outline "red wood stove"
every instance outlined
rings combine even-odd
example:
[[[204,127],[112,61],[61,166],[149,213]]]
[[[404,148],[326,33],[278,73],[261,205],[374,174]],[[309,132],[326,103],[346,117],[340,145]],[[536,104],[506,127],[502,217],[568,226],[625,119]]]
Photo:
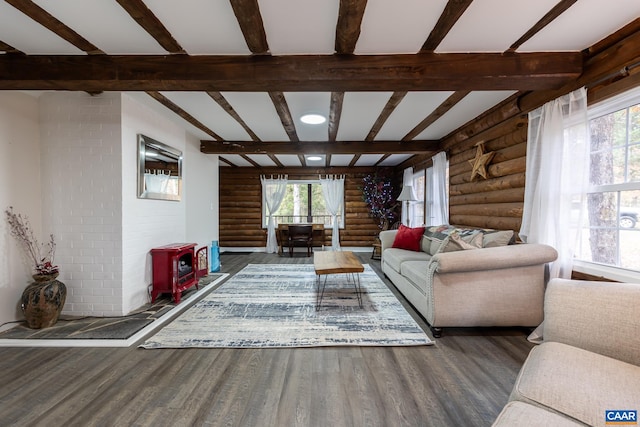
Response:
[[[152,302],[154,302],[159,294],[164,293],[171,293],[175,302],[179,304],[182,291],[187,289],[194,285],[198,288],[199,269],[195,251],[196,243],[175,243],[160,247],[151,249],[153,274],[152,281]],[[198,256],[202,250],[207,251],[206,246],[198,251]]]

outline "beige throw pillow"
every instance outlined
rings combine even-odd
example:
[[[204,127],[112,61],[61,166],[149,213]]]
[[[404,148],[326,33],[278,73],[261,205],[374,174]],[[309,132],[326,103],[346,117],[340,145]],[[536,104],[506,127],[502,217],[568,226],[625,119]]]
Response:
[[[452,233],[449,237],[449,239],[443,252],[449,252],[462,250],[466,250],[477,249],[482,247],[483,239],[482,233],[477,233],[471,236],[462,237],[457,233]]]
[[[514,236],[514,230],[506,230],[504,231],[489,231],[484,233],[483,242],[483,247],[488,248],[494,247],[505,246],[510,243]]]

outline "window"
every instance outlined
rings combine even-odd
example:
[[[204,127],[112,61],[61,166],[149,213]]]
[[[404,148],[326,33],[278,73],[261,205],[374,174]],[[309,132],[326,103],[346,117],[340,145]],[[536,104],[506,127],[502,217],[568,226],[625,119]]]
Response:
[[[326,208],[323,194],[320,182],[317,180],[313,181],[289,180],[284,198],[279,208],[274,215],[277,224],[314,223],[320,223],[324,224],[326,228],[332,227],[332,217]],[[340,228],[344,228],[344,201],[343,199],[338,215],[338,219]],[[262,207],[263,223],[263,227],[267,227],[267,219],[266,204],[263,199]]]
[[[425,218],[424,214],[425,210],[425,171],[424,169],[414,173],[412,182],[413,188],[417,201],[410,203],[410,224],[417,226],[425,225]]]
[[[640,88],[620,96],[603,102],[589,109],[591,145],[589,183],[581,242],[576,254],[576,259],[633,270],[640,271],[640,190]]]

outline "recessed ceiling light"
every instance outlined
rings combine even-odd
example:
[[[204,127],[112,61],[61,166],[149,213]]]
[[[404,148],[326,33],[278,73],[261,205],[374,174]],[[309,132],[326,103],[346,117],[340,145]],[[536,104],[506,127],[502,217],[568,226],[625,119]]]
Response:
[[[311,156],[307,156],[307,160],[312,161],[318,161],[322,160],[322,158],[321,156],[313,155]]]
[[[303,123],[315,125],[324,123],[327,119],[322,115],[314,113],[308,113],[310,114],[305,114],[300,117],[300,119]]]

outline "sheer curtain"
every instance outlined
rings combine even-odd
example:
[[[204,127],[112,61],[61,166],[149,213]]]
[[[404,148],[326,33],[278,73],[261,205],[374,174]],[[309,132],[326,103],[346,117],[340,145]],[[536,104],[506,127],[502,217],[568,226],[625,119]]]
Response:
[[[338,217],[337,216],[344,197],[344,175],[339,177],[331,175],[327,175],[325,179],[319,177],[326,207],[330,214],[333,216],[332,221],[332,250],[337,251],[341,249],[340,245]]]
[[[529,113],[529,122],[526,163],[526,180],[523,218],[520,234],[523,241],[530,243],[543,243],[554,247],[558,252],[558,259],[550,266],[550,277],[570,278],[572,269],[574,250],[580,244],[580,224],[583,217],[583,207],[588,183],[589,153],[589,139],[587,109],[587,93],[584,87],[553,101]]]
[[[432,206],[430,214],[431,221],[431,225],[437,225],[448,224],[449,217],[447,193],[447,174],[448,162],[445,152],[440,152],[433,157],[432,185],[427,191],[432,193],[431,197],[432,201]]]
[[[267,178],[265,176],[261,176],[262,189],[267,210],[268,219],[267,230],[267,238],[266,253],[278,253],[278,246],[275,228],[275,222],[272,215],[278,210],[286,192],[287,180],[287,175],[275,177]]]
[[[413,169],[414,168],[410,167],[403,170],[403,179],[402,186],[413,186]],[[401,224],[407,224],[411,223],[407,220],[411,218],[410,208],[406,210],[407,204],[403,201],[401,212]]]

